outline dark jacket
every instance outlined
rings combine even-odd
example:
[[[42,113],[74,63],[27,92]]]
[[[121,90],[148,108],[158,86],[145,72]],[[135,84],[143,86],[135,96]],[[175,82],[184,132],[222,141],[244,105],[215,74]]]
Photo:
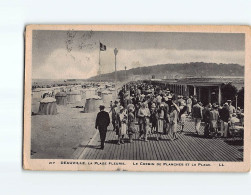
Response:
[[[193,118],[198,118],[202,119],[202,107],[198,104],[196,104],[193,106],[192,113]]]
[[[205,107],[203,116],[204,122],[209,123],[210,121],[210,111],[212,111],[208,108],[206,108]]]
[[[100,111],[97,115],[95,127],[96,128],[102,129],[107,128],[107,127],[110,123],[110,118],[108,112],[104,111]]]
[[[223,107],[220,111],[219,113],[220,117],[221,120],[225,122],[229,122],[228,121],[230,117],[230,113],[228,108],[227,107]]]

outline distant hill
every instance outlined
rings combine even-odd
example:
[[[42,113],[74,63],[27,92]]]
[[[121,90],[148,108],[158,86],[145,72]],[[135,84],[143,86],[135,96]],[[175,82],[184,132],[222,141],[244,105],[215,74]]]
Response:
[[[214,63],[194,62],[189,63],[181,64],[166,64],[151,66],[134,68],[126,71],[126,77],[125,74],[125,70],[121,71],[117,71],[117,75],[118,81],[124,81],[125,79],[129,80],[148,79],[152,78],[152,75],[154,75],[156,79],[169,78],[181,78],[189,76],[244,76],[244,67],[237,64],[218,64]],[[104,74],[86,79],[92,81],[113,81],[115,77],[114,72],[110,73]]]

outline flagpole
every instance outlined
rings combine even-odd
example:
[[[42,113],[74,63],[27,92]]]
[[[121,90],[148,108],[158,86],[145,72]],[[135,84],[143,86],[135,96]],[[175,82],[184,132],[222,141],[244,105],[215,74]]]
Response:
[[[116,66],[117,62],[116,58],[118,51],[118,49],[116,48],[114,49],[115,61],[115,85],[116,97],[117,99],[117,93],[118,95],[117,90],[117,66],[116,68],[117,64]]]
[[[100,56],[100,39],[99,42],[99,79],[101,83],[101,69]]]

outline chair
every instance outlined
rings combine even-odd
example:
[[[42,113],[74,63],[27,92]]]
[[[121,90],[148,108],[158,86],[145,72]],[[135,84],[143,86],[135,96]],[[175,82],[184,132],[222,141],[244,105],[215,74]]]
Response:
[[[240,138],[242,141],[244,138],[244,128],[241,124],[241,122],[236,122],[234,123],[233,123],[230,125],[229,130],[231,138],[233,138],[233,140],[236,140],[236,138]]]

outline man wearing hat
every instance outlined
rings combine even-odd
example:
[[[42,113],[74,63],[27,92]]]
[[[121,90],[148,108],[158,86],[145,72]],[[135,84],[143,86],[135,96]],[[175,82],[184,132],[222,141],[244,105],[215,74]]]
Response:
[[[100,111],[97,115],[96,119],[95,128],[99,130],[101,143],[101,147],[102,151],[104,149],[104,145],[107,131],[107,127],[109,126],[110,122],[110,118],[108,112],[104,111],[105,107],[104,105],[100,105]]]
[[[227,137],[228,133],[228,125],[230,118],[230,113],[228,103],[224,103],[223,107],[220,111],[219,113],[221,124],[221,136],[223,137]]]
[[[210,102],[205,108],[203,111],[203,117],[205,124],[204,131],[204,135],[205,137],[209,137],[210,133],[210,111],[212,110],[212,106]]]

